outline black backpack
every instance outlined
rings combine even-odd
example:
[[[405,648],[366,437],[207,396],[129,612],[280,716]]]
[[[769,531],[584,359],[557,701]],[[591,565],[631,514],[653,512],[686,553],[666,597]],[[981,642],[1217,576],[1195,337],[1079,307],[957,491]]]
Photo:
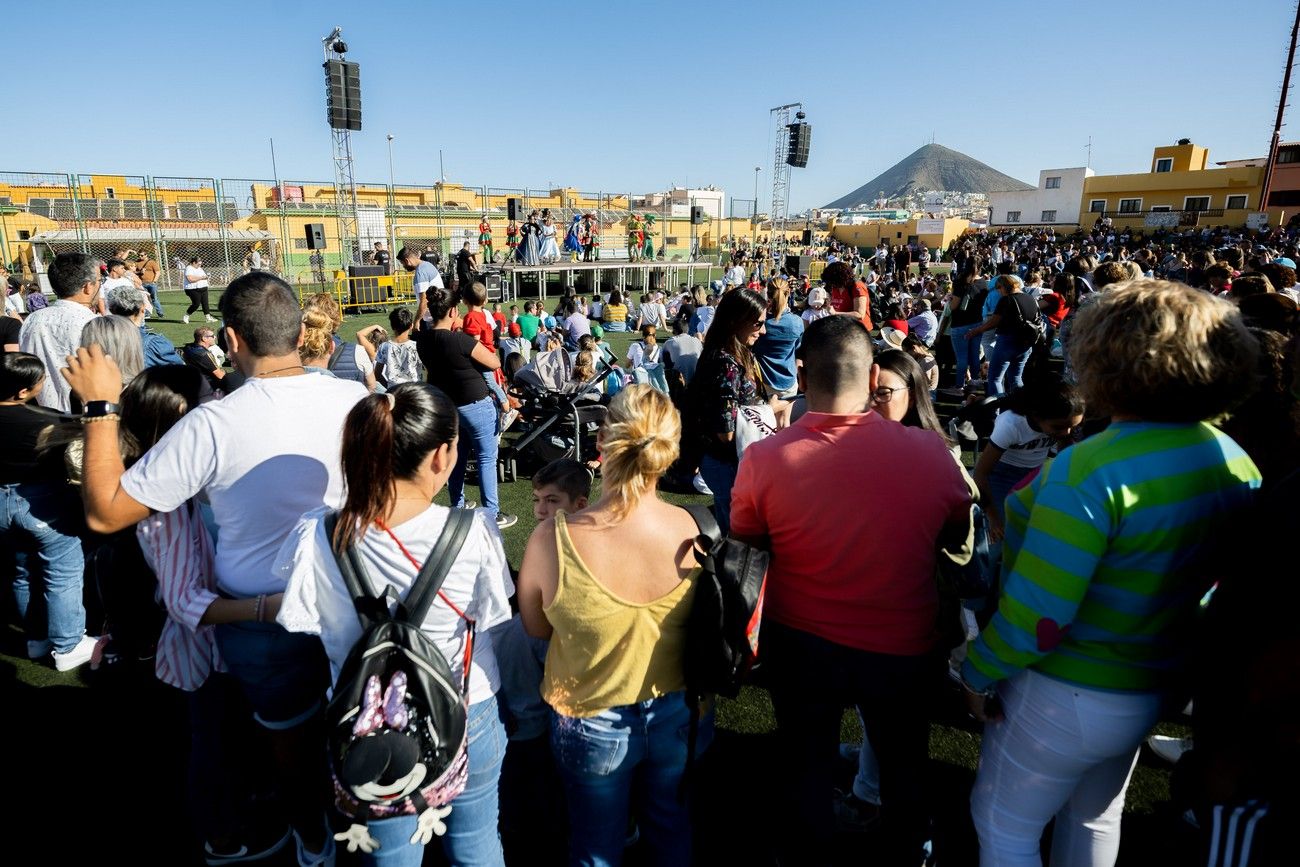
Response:
[[[683,778],[681,793],[683,797],[693,764],[698,731],[701,701],[705,695],[735,696],[757,657],[765,584],[770,558],[768,552],[737,540],[724,537],[710,509],[699,505],[682,505],[695,521],[699,532],[695,540],[695,556],[701,569],[686,627],[684,666],[687,702],[691,712],[688,734],[687,772]]]
[[[329,761],[337,807],[353,824],[339,839],[347,841],[349,851],[370,851],[376,842],[365,827],[369,820],[418,813],[420,826],[411,842],[427,842],[447,831],[442,819],[452,810],[448,804],[465,789],[467,778],[467,701],[475,622],[451,606],[468,623],[460,688],[442,652],[420,628],[467,536],[473,521],[472,511],[452,509],[446,525],[404,600],[390,614],[391,587],[378,594],[354,545],[335,558],[364,630],[343,664],[325,713]],[[332,540],[339,515],[333,512],[325,519],[326,536]]]
[[[756,660],[766,576],[770,559],[770,553],[734,539],[724,538],[709,508],[697,505],[684,505],[700,530],[695,542],[695,555],[701,569],[687,626],[684,662],[687,693],[697,697],[712,693],[735,698],[745,676]]]

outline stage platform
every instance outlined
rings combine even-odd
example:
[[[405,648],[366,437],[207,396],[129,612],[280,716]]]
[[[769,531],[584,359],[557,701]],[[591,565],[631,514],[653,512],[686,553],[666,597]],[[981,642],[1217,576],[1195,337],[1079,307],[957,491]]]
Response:
[[[626,260],[608,260],[593,262],[580,262],[563,261],[551,264],[534,266],[515,263],[496,265],[488,273],[500,273],[503,300],[512,301],[520,297],[525,284],[536,284],[536,291],[527,292],[545,299],[554,285],[556,294],[562,294],[566,286],[574,286],[579,294],[591,294],[598,285],[603,289],[617,289],[621,292],[649,291],[652,287],[666,291],[676,290],[682,283],[689,285],[707,282],[712,271],[720,268],[715,262],[703,259],[695,261],[658,261],[633,262]]]

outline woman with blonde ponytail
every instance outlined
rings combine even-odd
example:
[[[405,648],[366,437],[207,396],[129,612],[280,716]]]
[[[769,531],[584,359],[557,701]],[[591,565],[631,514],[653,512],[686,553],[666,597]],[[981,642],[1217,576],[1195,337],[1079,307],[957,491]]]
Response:
[[[519,576],[518,600],[525,627],[534,637],[550,639],[541,694],[553,709],[551,743],[565,787],[570,819],[570,863],[612,865],[621,862],[631,803],[636,803],[640,829],[654,864],[675,865],[691,863],[689,807],[679,799],[679,786],[686,763],[686,741],[679,734],[689,723],[683,668],[686,624],[698,574],[693,551],[696,526],[689,514],[657,497],[658,480],[677,458],[682,424],[668,396],[648,385],[631,385],[614,397],[599,439],[602,456],[602,490],[597,503],[570,516],[560,513],[538,525],[529,542]],[[701,720],[699,751],[712,739],[712,718]]]

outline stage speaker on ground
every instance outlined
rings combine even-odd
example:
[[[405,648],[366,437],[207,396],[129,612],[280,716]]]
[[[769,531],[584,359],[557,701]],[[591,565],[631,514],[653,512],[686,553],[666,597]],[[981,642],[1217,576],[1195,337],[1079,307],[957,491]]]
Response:
[[[811,262],[811,256],[795,255],[791,254],[786,256],[785,261],[785,269],[787,273],[792,276],[809,273]]]
[[[325,243],[324,226],[320,223],[310,223],[305,225],[305,231],[307,248],[313,250],[324,249],[326,245]]]
[[[507,199],[507,205],[508,219],[511,221],[519,221],[522,210],[522,201],[518,198],[511,197]]]
[[[378,305],[384,303],[388,300],[386,291],[380,287],[378,278],[386,273],[383,265],[348,265],[348,272],[350,279],[350,303],[357,305]]]
[[[691,206],[690,217],[691,224],[698,225],[704,223],[704,210],[702,206],[695,205],[697,206]]]
[[[811,125],[803,122],[789,124],[787,128],[789,133],[788,146],[787,164],[794,167],[806,167],[809,154],[811,138]]]
[[[802,244],[809,247],[813,242],[813,231],[810,229],[805,229],[802,234]]]

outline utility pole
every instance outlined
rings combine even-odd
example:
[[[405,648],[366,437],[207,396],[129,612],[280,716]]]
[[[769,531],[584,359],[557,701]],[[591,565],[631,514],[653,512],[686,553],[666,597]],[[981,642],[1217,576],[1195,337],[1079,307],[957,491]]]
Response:
[[[1274,163],[1277,157],[1285,109],[1287,101],[1292,68],[1294,64],[1297,44],[1297,35],[1300,30],[1300,3],[1297,3],[1295,18],[1292,28],[1288,52],[1278,104],[1278,108],[1262,185],[1261,198],[1258,207],[1258,211],[1266,211],[1269,197]]]

